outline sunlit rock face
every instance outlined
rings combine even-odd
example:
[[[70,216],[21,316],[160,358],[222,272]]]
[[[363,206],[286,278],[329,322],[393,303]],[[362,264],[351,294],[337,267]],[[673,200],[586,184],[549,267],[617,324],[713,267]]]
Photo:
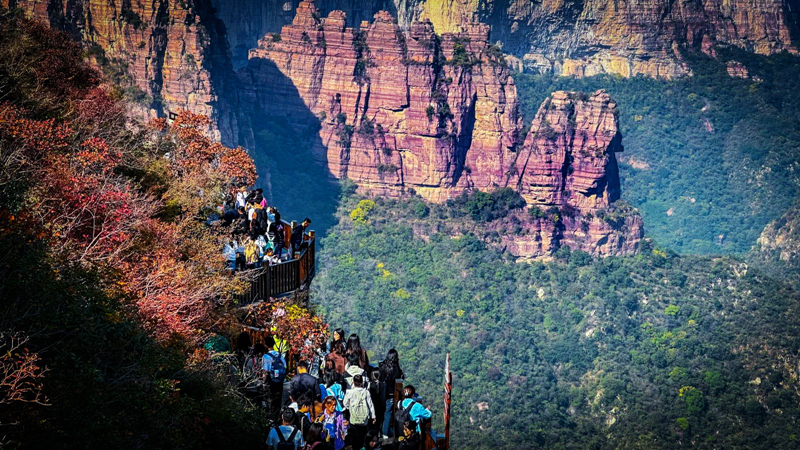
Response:
[[[504,52],[520,59],[520,66],[530,71],[550,71],[569,76],[589,76],[604,72],[630,77],[640,74],[651,77],[672,78],[690,73],[680,56],[683,46],[702,48],[709,53],[719,43],[736,46],[760,54],[770,54],[782,51],[796,52],[799,31],[797,6],[793,0],[783,0],[672,2],[665,0],[637,0],[580,2],[513,0],[327,0],[317,5],[325,16],[332,10],[344,10],[354,28],[380,10],[390,11],[404,30],[418,20],[429,20],[438,34],[460,32],[465,24],[477,21],[492,26],[492,40],[502,42]],[[281,27],[291,21],[300,0],[214,0],[218,13],[228,28],[235,56],[255,45],[256,40],[268,32],[279,32]]]
[[[217,138],[225,138],[230,124],[230,112],[220,105],[219,99],[225,83],[224,78],[232,74],[224,27],[215,16],[209,0],[168,1],[164,0],[140,2],[97,0],[78,0],[66,2],[55,0],[1,0],[0,5],[18,7],[51,26],[65,31],[84,43],[91,59],[117,82],[128,87],[130,96],[138,102],[138,112],[144,118],[169,115],[183,109],[215,118],[220,127],[213,130]]]
[[[472,24],[459,34],[436,35],[430,22],[414,22],[408,31],[402,31],[388,12],[378,12],[372,22],[356,30],[347,26],[345,13],[336,10],[323,19],[312,2],[301,2],[293,23],[284,27],[279,37],[266,36],[250,54],[249,72],[253,73],[252,82],[261,93],[265,109],[274,113],[286,112],[282,105],[298,104],[288,97],[298,96],[320,122],[320,159],[326,160],[333,176],[350,178],[366,190],[395,196],[412,188],[428,200],[441,202],[470,188],[486,190],[505,184],[504,170],[514,157],[521,123],[513,82],[506,67],[487,45],[489,29],[485,25]],[[272,86],[285,86],[284,79],[291,80],[291,86],[272,93]]]
[[[620,194],[615,152],[622,151],[615,102],[603,91],[590,95],[557,91],[543,103],[526,137],[521,136],[522,127],[514,84],[499,52],[488,44],[489,28],[479,23],[467,24],[460,33],[437,36],[429,20],[415,22],[404,32],[388,12],[378,12],[371,23],[362,23],[359,31],[347,26],[346,14],[336,10],[324,18],[311,1],[302,1],[292,24],[285,26],[279,35],[267,35],[249,55],[247,83],[253,86],[253,97],[264,114],[284,114],[301,130],[309,126],[296,118],[306,117],[319,124],[317,159],[327,165],[333,177],[352,179],[363,192],[392,196],[415,192],[431,202],[441,202],[471,190],[490,191],[504,186],[517,190],[529,205],[546,210],[554,208],[562,213],[523,221],[531,232],[506,246],[512,253],[527,256],[546,255],[563,244],[598,254],[625,254],[635,252],[642,234],[641,218],[633,211],[617,211],[613,206]]]

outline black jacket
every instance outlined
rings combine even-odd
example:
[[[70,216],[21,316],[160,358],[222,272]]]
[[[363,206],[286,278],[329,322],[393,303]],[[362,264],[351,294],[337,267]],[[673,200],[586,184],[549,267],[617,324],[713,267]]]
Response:
[[[301,224],[298,224],[292,231],[290,244],[297,246],[301,244],[303,240],[303,235],[305,231],[305,227]]]
[[[290,385],[290,391],[292,398],[296,401],[301,398],[301,396],[308,392],[311,392],[313,396],[313,400],[317,401],[321,401],[321,393],[318,380],[314,377],[307,373],[302,373],[293,378]]]

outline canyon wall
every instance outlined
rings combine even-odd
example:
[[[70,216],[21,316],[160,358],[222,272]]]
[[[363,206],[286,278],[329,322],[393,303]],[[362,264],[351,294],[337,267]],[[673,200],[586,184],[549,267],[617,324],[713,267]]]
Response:
[[[267,36],[250,52],[249,83],[255,87],[263,109],[267,114],[289,113],[295,126],[305,126],[297,119],[304,105],[321,122],[319,158],[325,161],[335,177],[352,179],[366,190],[392,195],[412,188],[429,201],[441,202],[471,188],[486,190],[503,184],[506,180],[501,168],[509,165],[521,126],[514,85],[506,67],[487,47],[488,26],[471,23],[465,32],[437,37],[430,22],[415,22],[407,32],[402,31],[388,12],[378,12],[373,23],[358,30],[347,27],[344,13],[336,10],[323,19],[312,2],[303,1],[292,24],[285,26],[279,37]],[[297,106],[294,99],[298,95],[304,102]],[[288,111],[285,105],[296,106]]]
[[[230,144],[232,110],[221,105],[221,95],[228,78],[232,76],[224,25],[215,16],[209,0],[192,0],[178,1],[158,0],[147,2],[92,0],[79,0],[64,2],[57,0],[0,0],[0,6],[22,8],[30,15],[68,33],[85,44],[91,59],[108,74],[110,78],[128,89],[128,94],[137,102],[140,115],[144,118],[170,115],[183,108],[212,117],[219,126],[212,131]]]
[[[615,206],[620,193],[615,153],[622,150],[615,103],[602,90],[590,96],[557,91],[542,105],[526,138],[520,135],[522,128],[514,83],[498,49],[489,44],[489,27],[479,23],[466,24],[462,32],[437,36],[430,21],[416,21],[404,32],[388,12],[377,12],[372,23],[361,24],[359,31],[347,26],[346,14],[337,10],[324,18],[311,1],[302,1],[293,22],[278,35],[267,35],[250,54],[250,63],[241,73],[241,85],[251,86],[248,101],[255,115],[282,115],[300,132],[316,121],[319,129],[314,151],[318,160],[327,166],[334,177],[352,179],[362,191],[391,197],[413,192],[432,202],[442,202],[471,190],[489,191],[502,187],[514,187],[530,206],[547,212],[526,221],[527,237],[507,242],[512,253],[524,256],[545,255],[562,244],[597,254],[627,254],[635,251],[642,234],[641,219],[634,211]]]
[[[396,17],[401,28],[407,30],[415,20],[429,19],[438,34],[461,32],[464,24],[478,21],[491,26],[494,41],[501,42],[504,52],[515,57],[516,66],[531,71],[549,71],[572,76],[589,76],[600,73],[611,73],[628,77],[640,74],[653,77],[672,78],[691,72],[681,59],[682,47],[693,46],[711,53],[716,44],[733,45],[762,55],[783,51],[796,53],[800,31],[798,20],[800,0],[705,0],[694,2],[674,2],[666,0],[602,0],[589,2],[546,0],[333,0],[319,3],[323,16],[334,10],[344,10],[355,28],[379,10],[387,10]],[[233,46],[241,50],[255,46],[255,41],[268,32],[276,32],[293,17],[298,0],[213,0],[230,32]]]

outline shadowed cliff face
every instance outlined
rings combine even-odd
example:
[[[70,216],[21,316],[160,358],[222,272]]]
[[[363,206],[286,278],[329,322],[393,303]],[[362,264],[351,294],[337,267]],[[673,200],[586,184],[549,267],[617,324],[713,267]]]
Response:
[[[237,89],[229,91],[231,95],[225,99],[227,104],[236,104],[236,122],[239,126],[237,140],[246,143],[255,162],[259,175],[268,174],[269,179],[261,182],[270,203],[278,206],[285,220],[300,220],[309,216],[313,222],[312,228],[322,235],[335,224],[335,213],[340,192],[339,184],[328,170],[327,158],[319,133],[321,126],[319,119],[305,106],[296,86],[278,70],[274,62],[266,59],[252,58],[247,67],[237,73]]]

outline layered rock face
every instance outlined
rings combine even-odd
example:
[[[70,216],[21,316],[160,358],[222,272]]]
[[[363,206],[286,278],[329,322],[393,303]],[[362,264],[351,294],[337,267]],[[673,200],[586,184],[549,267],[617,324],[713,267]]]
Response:
[[[595,254],[627,254],[635,252],[643,235],[643,226],[640,216],[631,208],[618,200],[620,195],[619,178],[615,153],[623,150],[615,103],[605,91],[599,91],[590,96],[581,93],[557,91],[541,105],[515,161],[506,171],[509,175],[508,185],[517,189],[528,204],[542,212],[535,215],[532,229],[542,231],[531,234],[533,238],[516,240],[509,246],[526,246],[542,244],[552,248],[552,241]],[[556,225],[554,230],[547,225],[553,221]]]
[[[186,109],[215,118],[223,129],[229,127],[230,112],[220,112],[219,97],[226,77],[232,73],[223,26],[215,17],[210,2],[205,0],[131,2],[131,1],[112,2],[105,0],[79,0],[64,2],[57,0],[0,0],[0,5],[22,8],[31,15],[59,29],[66,31],[86,44],[93,59],[123,85],[128,85],[139,102],[141,114],[145,117],[167,116],[181,109]]]
[[[440,202],[470,188],[486,190],[506,183],[503,169],[514,156],[520,122],[514,85],[507,69],[487,47],[488,26],[473,23],[462,33],[437,37],[430,22],[416,22],[404,33],[388,12],[378,12],[372,24],[365,24],[357,31],[346,26],[345,13],[336,10],[323,20],[312,2],[305,1],[300,4],[294,23],[283,28],[280,37],[267,36],[250,52],[249,81],[255,88],[260,107],[269,114],[288,114],[294,119],[301,116],[305,106],[321,123],[319,157],[326,162],[336,178],[348,177],[368,191],[395,195],[412,188],[428,200]],[[299,104],[294,100],[298,95],[304,103]]]
[[[430,21],[413,22],[407,31],[402,31],[388,12],[378,12],[371,24],[362,24],[360,31],[347,27],[345,13],[336,10],[324,19],[311,1],[303,1],[292,24],[284,27],[280,36],[268,35],[250,53],[250,62],[240,84],[253,87],[249,98],[257,114],[284,115],[299,131],[308,129],[308,121],[320,124],[316,153],[334,177],[352,179],[362,191],[393,196],[414,191],[431,202],[440,202],[474,189],[488,191],[507,186],[518,190],[529,205],[550,212],[524,219],[527,233],[506,246],[514,255],[537,256],[551,252],[561,244],[598,254],[622,254],[634,252],[642,235],[641,219],[635,212],[614,207],[620,193],[615,153],[622,150],[614,102],[602,90],[589,97],[567,92],[556,92],[541,106],[528,135],[523,140],[515,87],[500,53],[488,44],[488,26],[471,23],[461,33],[436,36]]]
[[[687,68],[682,64],[678,50],[683,45],[698,47],[720,43],[729,44],[761,54],[769,54],[785,50],[796,53],[798,32],[797,4],[790,0],[736,0],[725,2],[710,0],[698,2],[671,2],[663,0],[602,0],[595,2],[578,2],[510,0],[472,1],[426,0],[423,6],[439,31],[457,28],[460,20],[471,15],[492,26],[495,38],[503,42],[505,51],[524,58],[527,67],[539,71],[552,70],[565,75],[588,76],[600,73],[612,73],[626,76],[643,75],[670,78],[687,73]]]
[[[226,26],[234,64],[237,68],[246,64],[249,50],[257,46],[259,39],[270,33],[279,33],[284,25],[291,24],[300,0],[211,0],[217,16]],[[364,21],[370,21],[375,13],[382,10],[388,11],[397,17],[399,5],[401,14],[399,18],[401,24],[407,24],[413,9],[408,10],[404,4],[390,0],[327,0],[317,5],[324,16],[335,10],[346,11],[351,23],[357,25]]]
[[[762,55],[783,51],[796,52],[800,33],[797,14],[800,7],[796,0],[705,0],[697,2],[674,2],[666,0],[602,0],[591,2],[566,2],[558,0],[333,0],[319,3],[324,15],[333,10],[344,10],[355,26],[380,9],[391,11],[405,31],[417,20],[430,20],[437,33],[460,33],[465,25],[477,20],[492,27],[493,39],[502,42],[504,52],[518,57],[526,70],[549,71],[572,76],[589,76],[601,73],[611,73],[628,77],[640,74],[653,77],[670,78],[687,74],[689,70],[681,60],[680,51],[683,46],[693,46],[712,53],[715,43],[730,44]],[[266,32],[278,32],[282,21],[289,20],[299,0],[215,0],[236,45],[243,41],[249,47]]]

